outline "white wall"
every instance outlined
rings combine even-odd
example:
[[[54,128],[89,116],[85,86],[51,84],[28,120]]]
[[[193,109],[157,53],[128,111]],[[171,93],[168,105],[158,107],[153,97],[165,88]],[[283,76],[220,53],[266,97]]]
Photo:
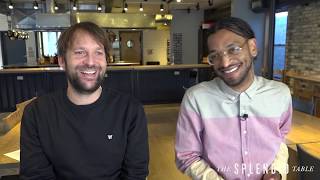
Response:
[[[0,14],[0,31],[7,31],[8,29],[8,19],[6,15],[2,14]]]
[[[201,26],[203,19],[203,10],[197,11],[192,9],[190,13],[189,12],[188,14],[186,10],[176,10],[171,12],[173,15],[173,20],[171,24],[171,53],[173,49],[172,44],[173,35],[172,37],[173,32],[174,33],[182,33],[182,63],[185,64],[197,64],[198,62],[198,31],[200,26]]]
[[[3,63],[2,53],[1,40],[1,36],[0,39],[0,69],[2,69]]]
[[[167,42],[170,38],[170,31],[166,30],[143,30],[143,64],[146,64],[147,61],[159,61],[161,66],[162,65],[167,65]]]
[[[2,14],[0,14],[0,31],[7,31],[8,29],[8,23],[7,16]],[[3,63],[2,53],[1,42],[1,36],[0,39],[0,69],[2,69]]]
[[[249,4],[250,0],[232,0],[231,3],[231,16],[241,18],[249,23],[255,33],[257,41],[257,44],[259,52],[258,56],[254,63],[254,66],[256,74],[260,75],[263,67],[264,47],[264,38],[265,30],[266,14],[264,13],[255,13],[249,8]]]

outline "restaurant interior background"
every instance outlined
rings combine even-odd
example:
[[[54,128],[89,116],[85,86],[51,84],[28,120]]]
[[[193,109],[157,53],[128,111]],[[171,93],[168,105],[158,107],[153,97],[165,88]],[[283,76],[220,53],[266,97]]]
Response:
[[[23,0],[0,0],[0,67],[17,67],[22,64],[33,65],[43,64],[48,65],[56,63],[56,59],[52,58],[56,53],[55,44],[61,32],[72,24],[81,21],[93,21],[100,25],[113,37],[112,54],[110,65],[136,65],[157,64],[161,65],[176,64],[198,64],[205,63],[207,53],[206,42],[206,32],[209,26],[219,19],[230,16],[240,17],[248,21],[255,31],[258,44],[259,53],[254,65],[255,72],[268,78],[283,81],[290,86],[294,99],[294,107],[304,112],[320,116],[319,86],[317,82],[320,67],[319,58],[320,38],[319,11],[317,11],[320,5],[319,0],[296,1],[280,0],[247,0],[243,1],[233,0],[220,0],[214,1],[198,0],[185,0],[179,3],[175,1],[149,0],[144,1],[126,0],[103,1],[97,0],[82,1],[78,0],[70,1],[48,0],[43,1]],[[126,48],[131,41],[121,42],[120,34],[136,32],[139,42],[134,45],[140,45],[138,49]],[[128,53],[129,50],[134,50],[136,54]],[[39,9],[33,9],[36,2]],[[143,11],[138,10],[140,6],[144,7]],[[12,10],[8,7],[13,4]],[[157,14],[161,19],[156,19]],[[97,9],[101,4],[101,10]],[[138,58],[127,58],[136,56]],[[308,77],[302,80],[301,77]],[[123,8],[128,8],[127,12]],[[76,6],[77,10],[72,9]],[[57,5],[58,9],[54,10]]]
[[[172,0],[128,0],[124,1],[120,0],[106,1],[90,0],[67,1],[66,5],[63,0],[53,0],[37,1],[39,8],[38,10],[33,9],[34,0],[0,0],[0,66],[18,67],[17,64],[37,65],[43,63],[51,64],[50,59],[45,61],[44,56],[53,56],[56,52],[55,43],[61,31],[79,20],[88,20],[97,22],[114,37],[112,63],[117,66],[124,62],[131,62],[131,59],[125,58],[121,51],[121,46],[133,46],[131,41],[121,43],[120,33],[137,32],[141,43],[139,59],[134,61],[133,65],[139,64],[143,69],[147,63],[154,64],[158,63],[162,67],[168,65],[195,65],[204,64],[207,55],[206,40],[206,32],[208,27],[216,21],[222,18],[232,16],[243,18],[252,26],[256,34],[259,52],[254,64],[255,72],[268,78],[284,82],[289,85],[293,98],[294,109],[314,116],[320,116],[320,32],[320,0],[220,0],[183,0],[179,3]],[[160,94],[171,98],[176,102],[180,101],[185,89],[181,89],[178,94],[171,93],[160,93],[156,91],[166,86],[173,86],[169,89],[176,89],[181,86],[175,79],[159,81],[159,74],[152,75],[148,72],[142,75],[138,73],[133,75],[141,78],[138,85],[145,83],[146,89],[138,93],[138,97],[147,102],[156,102],[154,97]],[[123,75],[124,88],[135,94],[143,88],[134,89],[130,81],[125,81],[127,77],[132,76],[132,72],[127,71],[129,75]],[[162,74],[160,75],[166,78],[170,79],[173,72],[176,76],[181,74],[190,79],[194,68],[185,72],[174,69],[169,76]],[[10,37],[10,30],[17,30],[21,32],[27,32],[28,36],[18,38]],[[304,131],[314,133],[309,137],[316,141],[316,133],[308,127]],[[53,11],[50,7],[54,8],[55,2],[59,5],[59,10]],[[15,6],[12,10],[7,7],[11,2]],[[100,13],[97,9],[100,2],[102,9]],[[122,13],[127,4],[128,9],[127,13]],[[305,136],[298,135],[292,139],[298,139]],[[75,1],[78,9],[72,10]],[[145,10],[139,11],[140,3]],[[5,80],[0,76],[1,86]],[[160,14],[160,19],[155,19],[156,14]],[[314,123],[310,121],[313,127],[318,127]],[[161,5],[164,7],[164,11],[160,11]],[[104,19],[113,19],[116,23]],[[55,22],[56,18],[60,20],[55,23],[50,22]],[[115,70],[115,77],[119,74]],[[163,115],[157,114],[159,119]],[[1,89],[1,98],[4,94]],[[138,26],[135,22],[141,22]],[[155,79],[160,83],[154,83]],[[303,123],[300,127],[306,127]],[[52,21],[45,21],[51,18]],[[2,68],[3,73],[7,73]],[[18,80],[22,76],[17,76]],[[120,21],[117,17],[121,17]]]

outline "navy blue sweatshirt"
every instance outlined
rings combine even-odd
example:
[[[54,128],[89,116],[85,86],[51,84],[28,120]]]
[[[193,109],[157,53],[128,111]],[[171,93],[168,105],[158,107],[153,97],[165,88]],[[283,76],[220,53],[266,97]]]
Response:
[[[118,179],[129,180],[144,180],[148,174],[148,165],[149,157],[148,144],[147,123],[144,111],[142,105],[135,99],[130,96],[108,89],[103,89],[101,96],[97,101],[89,105],[74,105],[67,97],[65,89],[36,99],[25,108],[21,124],[21,137],[20,141],[21,151],[20,174],[21,179],[75,179],[79,180],[83,179],[108,180]]]

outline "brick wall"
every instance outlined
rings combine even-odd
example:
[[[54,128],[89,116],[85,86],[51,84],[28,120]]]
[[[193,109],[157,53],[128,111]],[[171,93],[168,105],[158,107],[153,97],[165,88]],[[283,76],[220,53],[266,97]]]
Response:
[[[287,38],[286,45],[286,70],[293,70],[314,73],[320,73],[320,0],[315,1],[307,4],[297,5],[289,7],[288,12]]]

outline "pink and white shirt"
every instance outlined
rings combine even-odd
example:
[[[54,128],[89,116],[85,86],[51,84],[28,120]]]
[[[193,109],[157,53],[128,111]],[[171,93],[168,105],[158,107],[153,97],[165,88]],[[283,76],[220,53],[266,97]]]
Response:
[[[175,146],[177,167],[184,172],[193,163],[202,160],[209,164],[213,169],[226,179],[261,179],[265,170],[268,169],[275,157],[285,136],[290,130],[292,114],[292,104],[290,91],[286,85],[280,82],[265,79],[265,78],[256,76],[250,87],[244,92],[240,93],[235,91],[225,84],[220,78],[216,78],[210,81],[201,83],[187,90],[182,101],[180,112],[177,125],[176,144]]]

